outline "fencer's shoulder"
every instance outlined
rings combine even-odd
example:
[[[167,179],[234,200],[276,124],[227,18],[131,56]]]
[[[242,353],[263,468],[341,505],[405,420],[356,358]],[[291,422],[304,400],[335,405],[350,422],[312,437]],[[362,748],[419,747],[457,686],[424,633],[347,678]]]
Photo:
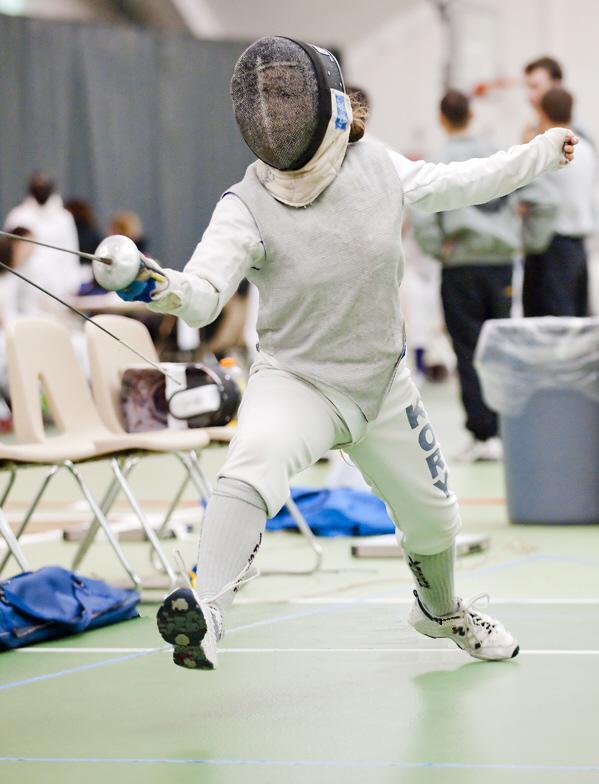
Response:
[[[241,191],[245,190],[246,186],[252,186],[259,182],[257,170],[258,168],[258,161],[256,160],[249,164],[246,169],[243,177],[237,182],[228,187],[221,195],[221,198],[230,193],[239,195]]]
[[[366,136],[357,142],[349,144],[344,165],[348,161],[359,163],[371,170],[375,167],[382,171],[388,171],[391,163],[390,152],[389,147],[376,138]]]
[[[355,154],[380,154],[385,152],[386,148],[385,144],[375,137],[366,134],[363,138],[356,142],[353,142],[348,145],[348,153]]]
[[[350,183],[350,187],[362,189],[366,192],[389,193],[391,198],[397,200],[397,208],[400,209],[402,200],[403,186],[394,161],[387,146],[380,141],[375,139],[365,137],[349,146],[340,172],[344,181]]]
[[[216,205],[211,216],[210,225],[213,229],[221,230],[231,236],[254,236],[258,231],[253,212],[250,208],[251,199],[245,197],[244,190],[233,187],[225,191]]]

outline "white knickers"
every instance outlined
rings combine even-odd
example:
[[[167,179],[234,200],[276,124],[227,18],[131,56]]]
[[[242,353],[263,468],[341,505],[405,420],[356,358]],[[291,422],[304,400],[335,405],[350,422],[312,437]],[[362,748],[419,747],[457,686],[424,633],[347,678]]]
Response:
[[[391,517],[403,534],[403,545],[408,551],[425,555],[441,552],[451,545],[461,525],[456,496],[449,490],[447,466],[408,368],[401,364],[377,419],[367,424],[351,400],[340,406],[339,392],[334,396],[335,406],[322,390],[281,369],[263,364],[251,374],[239,414],[239,424],[225,463],[219,475],[243,481],[253,487],[265,501],[270,515],[275,515],[288,498],[290,480],[293,475],[313,464],[330,448],[342,448],[352,459],[376,494],[386,502]]]

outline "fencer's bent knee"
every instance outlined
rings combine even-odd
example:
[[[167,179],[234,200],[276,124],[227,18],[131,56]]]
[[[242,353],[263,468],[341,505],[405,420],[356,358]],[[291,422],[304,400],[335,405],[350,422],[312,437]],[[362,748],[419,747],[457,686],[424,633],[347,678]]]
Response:
[[[225,476],[219,476],[212,495],[219,496],[223,496],[243,501],[267,513],[268,512],[266,504],[261,494],[252,486],[246,482]]]
[[[276,440],[254,435],[254,437],[236,437],[231,444],[227,459],[219,474],[219,482],[222,477],[250,488],[258,495],[266,507],[267,513],[271,517],[275,515],[283,505],[289,494],[289,477],[288,456]]]

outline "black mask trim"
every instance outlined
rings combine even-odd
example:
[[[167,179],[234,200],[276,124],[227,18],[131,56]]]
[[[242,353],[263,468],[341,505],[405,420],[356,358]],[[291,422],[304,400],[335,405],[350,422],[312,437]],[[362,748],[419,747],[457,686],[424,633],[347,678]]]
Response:
[[[331,116],[331,97],[330,90],[335,89],[345,94],[345,86],[340,65],[332,53],[325,49],[285,36],[281,36],[302,48],[310,59],[314,68],[318,85],[318,123],[316,131],[309,146],[301,156],[285,169],[291,171],[299,170],[310,161],[318,149],[324,138]]]

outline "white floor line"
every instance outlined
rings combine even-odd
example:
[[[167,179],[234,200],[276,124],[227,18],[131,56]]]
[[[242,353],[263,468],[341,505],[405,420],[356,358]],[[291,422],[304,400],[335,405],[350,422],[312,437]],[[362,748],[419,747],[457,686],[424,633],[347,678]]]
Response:
[[[453,647],[397,648],[376,647],[364,648],[239,648],[220,648],[218,653],[247,654],[281,654],[285,653],[296,654],[340,654],[344,653],[355,654],[463,654],[460,649]],[[170,648],[155,648],[133,647],[120,648],[84,647],[33,647],[16,649],[15,653],[40,654],[74,654],[137,653],[161,652],[170,653]],[[548,649],[540,650],[520,650],[520,656],[599,656],[599,650],[589,649],[556,650]]]
[[[382,648],[227,648],[219,649],[219,653],[266,653],[270,654],[289,653],[330,653],[334,654],[349,653],[370,653],[379,654],[383,653],[404,654],[461,654],[465,653],[456,647],[446,648]],[[522,650],[519,655],[537,656],[554,655],[559,656],[578,655],[599,656],[599,650]]]
[[[15,649],[15,653],[42,654],[40,653],[62,654],[84,654],[125,653],[149,652],[161,649],[156,647],[150,647],[146,648],[142,647],[41,647],[37,646],[33,647]],[[166,647],[165,650],[170,650]]]
[[[276,604],[369,604],[394,604],[408,606],[414,602],[413,598],[402,596],[349,596],[337,597],[320,596],[298,597],[291,599],[273,599],[245,598],[240,596],[235,599],[235,605]],[[587,605],[595,606],[599,605],[599,597],[556,597],[552,598],[528,596],[502,597],[496,598],[491,596],[491,605],[518,605],[525,604],[544,606],[562,605],[566,606]]]
[[[410,606],[414,600],[410,597],[386,597],[298,597],[285,600],[279,600],[237,597],[235,601],[235,605],[260,605],[279,604],[302,605],[344,605],[357,604]],[[547,597],[503,597],[499,598],[491,597],[490,605],[528,605],[547,606],[560,605],[569,606],[586,605],[595,606],[599,605],[599,597],[557,597],[553,598]]]

